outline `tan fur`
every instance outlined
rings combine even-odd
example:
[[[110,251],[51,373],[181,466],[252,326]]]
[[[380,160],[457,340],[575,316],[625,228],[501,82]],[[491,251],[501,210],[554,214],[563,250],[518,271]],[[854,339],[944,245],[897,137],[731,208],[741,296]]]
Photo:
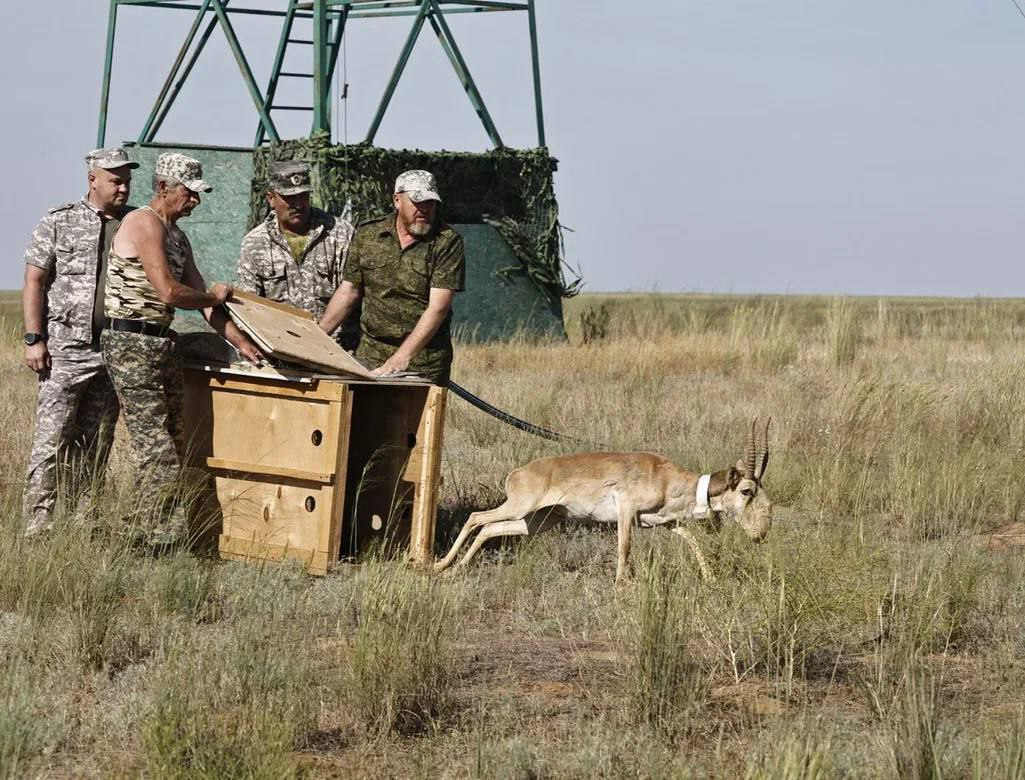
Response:
[[[506,501],[494,509],[475,513],[470,516],[448,554],[436,564],[435,570],[440,571],[452,564],[464,544],[475,530],[482,529],[459,565],[468,564],[486,539],[532,533],[528,520],[547,508],[562,508],[567,519],[616,523],[618,531],[617,583],[625,577],[633,526],[675,525],[674,531],[683,537],[694,553],[704,576],[710,579],[711,573],[696,541],[682,523],[692,518],[699,475],[679,467],[660,455],[643,452],[610,453],[594,452],[538,459],[510,473],[506,481]],[[736,467],[715,472],[710,482],[709,501],[712,512],[738,522],[752,538],[759,539],[767,532],[771,517],[771,504],[760,485],[760,479],[746,479]],[[759,507],[746,522],[744,516],[754,503]]]

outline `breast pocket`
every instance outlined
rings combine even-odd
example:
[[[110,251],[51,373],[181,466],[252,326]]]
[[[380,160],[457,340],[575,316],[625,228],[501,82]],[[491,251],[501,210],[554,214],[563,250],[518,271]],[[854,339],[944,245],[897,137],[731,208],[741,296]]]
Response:
[[[55,249],[56,260],[55,271],[57,276],[74,276],[84,274],[88,269],[88,264],[85,252],[89,250],[69,244],[58,244]]]
[[[289,295],[287,274],[284,267],[267,269],[258,274],[259,281],[263,291],[263,296],[269,299],[279,302],[288,302],[288,295]]]
[[[415,297],[428,299],[430,289],[430,271],[426,257],[414,256],[404,258],[398,269],[396,281],[396,286],[404,292]]]
[[[360,258],[359,263],[360,274],[364,286],[372,290],[380,290],[391,286],[390,282],[392,274],[387,257],[373,255]]]

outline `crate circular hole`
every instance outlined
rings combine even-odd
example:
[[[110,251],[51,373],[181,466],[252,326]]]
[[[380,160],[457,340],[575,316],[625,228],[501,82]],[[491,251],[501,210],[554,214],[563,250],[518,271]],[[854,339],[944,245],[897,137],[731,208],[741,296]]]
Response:
[[[312,496],[308,496],[305,500],[305,507],[306,511],[311,512],[315,511],[316,503],[316,499]]]
[[[323,440],[323,435],[321,430],[317,429],[312,432],[311,439],[313,446],[320,446]]]

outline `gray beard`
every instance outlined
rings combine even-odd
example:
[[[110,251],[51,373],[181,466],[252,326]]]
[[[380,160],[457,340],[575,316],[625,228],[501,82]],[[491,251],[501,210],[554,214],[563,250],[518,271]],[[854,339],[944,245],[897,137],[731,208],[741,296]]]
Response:
[[[407,229],[410,234],[418,238],[422,238],[426,236],[430,233],[433,226],[429,223],[422,223],[414,222],[409,225]]]

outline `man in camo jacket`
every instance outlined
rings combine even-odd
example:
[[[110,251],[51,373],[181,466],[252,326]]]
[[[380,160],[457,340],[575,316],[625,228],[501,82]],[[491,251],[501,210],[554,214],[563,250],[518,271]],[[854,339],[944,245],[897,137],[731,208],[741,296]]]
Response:
[[[138,167],[121,148],[98,149],[87,154],[88,192],[84,198],[50,209],[35,228],[25,256],[26,266],[22,296],[25,329],[25,362],[39,377],[38,401],[33,445],[29,460],[23,506],[26,535],[34,535],[51,527],[58,484],[68,486],[67,497],[73,503],[85,496],[82,488],[99,483],[111,446],[119,406],[98,344],[103,322],[103,297],[107,254],[115,231],[126,212],[133,169]]]
[[[318,320],[342,279],[342,274],[354,230],[349,222],[312,207],[310,199],[312,188],[309,164],[302,161],[271,162],[266,195],[270,211],[268,217],[245,236],[241,246],[235,288],[308,311]],[[359,341],[359,312],[355,311],[331,334],[345,349],[354,350]]]

